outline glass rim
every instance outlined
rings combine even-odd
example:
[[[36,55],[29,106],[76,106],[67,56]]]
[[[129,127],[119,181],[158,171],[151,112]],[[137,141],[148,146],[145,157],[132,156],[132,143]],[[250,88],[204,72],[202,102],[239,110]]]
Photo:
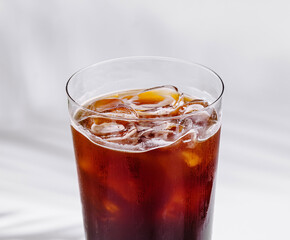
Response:
[[[222,98],[224,91],[224,83],[220,76],[213,70],[201,64],[188,61],[180,59],[170,57],[152,56],[131,56],[125,57],[115,58],[98,62],[94,64],[92,64],[77,71],[69,78],[65,86],[66,93],[68,97],[73,103],[77,105],[78,109],[77,113],[80,110],[84,110],[84,111],[96,114],[101,117],[110,119],[128,121],[157,121],[177,119],[181,119],[193,116],[210,108],[218,102]],[[77,102],[69,93],[69,85],[72,79],[79,74],[91,68],[105,64],[124,61],[125,60],[131,60],[129,61],[138,60],[160,60],[170,62],[174,62],[194,66],[199,67],[213,74],[218,79],[221,84],[221,90],[219,96],[211,103],[206,107],[200,110],[185,114],[176,116],[170,116],[151,118],[132,118],[128,117],[110,116],[94,110],[91,110]]]

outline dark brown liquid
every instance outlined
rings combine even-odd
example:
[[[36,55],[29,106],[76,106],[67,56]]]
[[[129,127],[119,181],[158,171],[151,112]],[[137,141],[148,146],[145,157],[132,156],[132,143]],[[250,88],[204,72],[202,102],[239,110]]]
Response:
[[[209,240],[211,236],[215,175],[218,155],[220,130],[204,141],[188,142],[181,139],[170,145],[146,151],[119,151],[94,143],[73,127],[72,128],[73,139],[77,163],[86,235],[87,240]]]

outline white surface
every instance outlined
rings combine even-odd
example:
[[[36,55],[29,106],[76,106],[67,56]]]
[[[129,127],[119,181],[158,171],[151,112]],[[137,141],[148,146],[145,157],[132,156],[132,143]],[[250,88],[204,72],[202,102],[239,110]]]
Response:
[[[288,0],[254,1],[164,1],[135,1],[125,0],[121,1],[31,0],[1,0],[0,5],[0,149],[0,239],[82,239],[83,234],[76,176],[64,87],[66,81],[71,74],[80,68],[101,60],[130,55],[157,55],[181,58],[207,65],[219,73],[225,82],[224,113],[216,197],[213,240],[272,239],[289,239],[290,191],[290,96],[290,47],[289,16],[290,4]]]

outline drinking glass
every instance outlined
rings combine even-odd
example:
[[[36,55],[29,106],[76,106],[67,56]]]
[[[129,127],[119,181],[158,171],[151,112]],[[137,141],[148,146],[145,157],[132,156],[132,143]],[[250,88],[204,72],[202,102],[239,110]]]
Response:
[[[182,240],[188,239],[210,240],[213,218],[214,197],[221,122],[221,103],[224,86],[220,77],[210,69],[201,65],[171,58],[159,57],[128,57],[106,61],[92,65],[75,73],[69,80],[66,87],[73,140],[79,180],[86,239],[91,240]],[[198,109],[188,114],[150,118],[133,119],[125,114],[121,116],[104,116],[104,113],[89,109],[87,103],[99,97],[135,89],[144,90],[160,86],[168,86],[196,99],[203,100],[207,103],[202,109]],[[80,113],[94,120],[102,117],[113,123],[127,123],[138,127],[148,126],[163,135],[165,129],[156,126],[170,125],[177,129],[190,129],[184,134],[176,137],[174,141],[159,146],[159,141],[137,139],[139,144],[134,147],[130,146],[135,136],[127,135],[127,144],[109,144],[95,136],[86,126],[81,124]]]

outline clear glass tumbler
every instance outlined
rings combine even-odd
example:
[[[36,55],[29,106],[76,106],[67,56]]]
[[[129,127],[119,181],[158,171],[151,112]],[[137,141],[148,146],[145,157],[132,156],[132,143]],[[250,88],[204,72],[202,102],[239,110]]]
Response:
[[[210,240],[213,217],[214,194],[219,145],[221,118],[221,103],[224,86],[222,81],[216,73],[204,66],[176,59],[159,57],[128,57],[101,62],[78,71],[69,80],[66,87],[68,98],[69,110],[83,211],[86,240],[192,240]],[[136,116],[136,110],[121,108],[106,111],[97,104],[104,103],[95,99],[109,99],[114,102],[119,100],[112,99],[124,96],[122,102],[132,99],[122,93],[132,93],[134,89],[145,97],[155,97],[156,93],[167,91],[176,98],[174,104],[154,107],[147,111],[140,110],[140,114],[151,113],[142,118]],[[164,111],[171,113],[163,115]],[[104,133],[103,137],[98,133]]]

